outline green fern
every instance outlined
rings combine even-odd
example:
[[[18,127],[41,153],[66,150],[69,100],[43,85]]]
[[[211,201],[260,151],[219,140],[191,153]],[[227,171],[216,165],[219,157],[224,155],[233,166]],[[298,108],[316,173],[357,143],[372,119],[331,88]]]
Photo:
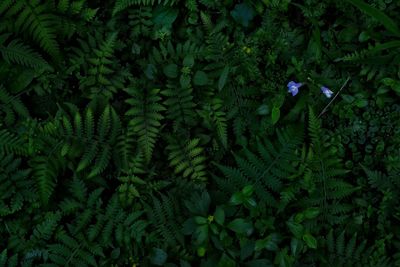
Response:
[[[151,30],[153,25],[152,18],[152,9],[149,7],[140,7],[139,9],[135,9],[129,10],[129,25],[131,28],[130,36],[133,38],[136,38],[142,34],[142,35],[147,37],[150,36]]]
[[[345,267],[349,266],[362,267],[366,266],[371,267],[376,266],[378,267],[393,266],[389,258],[382,256],[378,256],[381,252],[374,246],[367,247],[367,240],[362,240],[362,242],[358,242],[356,233],[348,240],[346,237],[345,231],[342,231],[337,237],[332,229],[324,240],[324,244],[326,247],[326,254],[323,259],[324,266],[335,267]],[[378,240],[377,244],[380,244]]]
[[[118,169],[121,173],[130,174],[144,173],[144,161],[143,152],[139,148],[136,138],[135,134],[130,132],[126,132],[119,135],[114,150],[114,154],[113,159]]]
[[[86,97],[96,100],[104,98],[108,99],[112,98],[114,93],[124,88],[125,79],[130,76],[130,74],[125,67],[118,65],[119,61],[115,56],[115,54],[118,32],[105,33],[106,37],[103,37],[103,34],[98,32],[93,36],[90,34],[87,35],[87,40],[78,39],[80,47],[73,47],[70,55],[71,67],[66,71],[76,73],[77,77],[80,77],[80,83],[79,87],[83,90]]]
[[[77,173],[86,170],[93,161],[93,165],[87,177],[91,178],[96,176],[103,172],[108,165],[110,161],[114,143],[119,135],[121,126],[120,123],[119,118],[114,109],[109,106],[107,106],[99,118],[96,126],[94,122],[93,113],[89,107],[86,111],[83,119],[79,112],[73,113],[73,123],[67,116],[63,116],[58,127],[59,131],[58,133],[64,138],[62,142],[64,142],[60,152],[62,157],[68,154],[75,154],[77,150],[81,150],[81,157],[76,169]]]
[[[179,244],[183,244],[183,236],[177,220],[176,214],[179,214],[178,206],[171,196],[161,195],[161,200],[155,197],[152,198],[153,204],[151,208],[149,206],[148,213],[149,219],[154,229],[161,239],[159,243],[166,243],[175,246]]]
[[[40,47],[55,59],[60,59],[60,54],[59,45],[56,39],[56,30],[55,23],[56,19],[52,14],[52,7],[47,3],[42,3],[38,0],[29,1],[27,0],[14,1],[11,5],[4,5],[0,10],[0,15],[1,15],[8,19],[14,20],[13,26],[16,32],[25,32],[30,35],[35,42],[39,44]]]
[[[60,34],[64,37],[71,38],[75,33],[80,32],[84,29],[85,22],[89,22],[93,20],[97,13],[98,8],[94,9],[87,7],[86,1],[78,1],[64,0],[60,0],[57,4],[55,9],[55,13],[57,13],[57,28],[61,30]]]
[[[138,136],[138,143],[144,155],[146,162],[150,162],[155,144],[160,130],[161,125],[160,121],[164,118],[160,113],[166,109],[160,104],[161,98],[159,95],[160,89],[154,89],[146,91],[135,88],[129,88],[125,90],[132,98],[127,99],[126,102],[132,106],[125,114],[130,117],[130,119],[128,127],[130,132]]]
[[[20,40],[16,39],[11,41],[6,45],[4,45],[4,41],[7,39],[8,35],[0,35],[0,51],[5,61],[9,64],[17,64],[31,68],[36,69],[41,69],[52,70],[52,67],[44,60],[42,56],[27,45],[23,44]]]
[[[238,168],[234,168],[217,164],[218,167],[227,179],[219,178],[216,180],[221,190],[231,194],[239,191],[247,185],[251,184],[254,185],[255,193],[260,200],[264,201],[268,205],[277,207],[278,203],[278,196],[285,188],[284,182],[297,173],[294,164],[300,161],[295,151],[301,143],[303,139],[303,135],[293,131],[293,129],[288,129],[281,131],[277,131],[277,141],[276,145],[266,138],[257,140],[257,154],[245,148],[242,155],[235,155],[235,160]]]
[[[315,183],[315,187],[310,190],[310,196],[306,203],[313,206],[321,206],[324,218],[332,224],[340,223],[348,217],[348,213],[352,210],[352,206],[349,204],[342,203],[345,198],[353,194],[358,188],[339,178],[349,172],[342,168],[340,159],[328,148],[323,147],[321,140],[323,135],[320,121],[316,117],[311,107],[309,110],[309,133],[311,140],[311,144],[307,162],[307,167],[310,172],[306,172],[307,178]]]
[[[45,215],[42,222],[36,225],[31,236],[30,241],[35,242],[37,246],[37,241],[48,241],[53,235],[56,229],[61,218],[61,213],[59,212],[55,212],[57,213],[51,213],[45,214]]]
[[[61,166],[58,161],[51,158],[51,156],[47,157],[38,155],[33,159],[30,162],[33,171],[32,175],[36,183],[36,187],[41,200],[43,204],[47,204],[53,193],[56,185],[58,176]]]
[[[366,167],[364,165],[360,165],[366,174],[368,179],[368,183],[369,183],[371,187],[375,188],[383,192],[387,190],[392,190],[396,188],[400,187],[400,181],[397,180],[398,173],[395,169],[387,174],[385,174],[379,171],[374,171],[370,170]]]
[[[57,232],[56,238],[58,242],[53,244],[48,245],[50,263],[51,261],[54,265],[52,266],[98,266],[96,258],[105,257],[101,247],[91,244],[80,235],[78,235],[75,237],[71,237],[68,233],[64,231]]]
[[[163,102],[167,107],[167,118],[174,121],[174,125],[175,131],[185,125],[193,125],[196,120],[196,114],[194,110],[195,105],[193,99],[193,88],[183,88],[173,83],[168,83],[166,89],[161,92],[161,93],[168,98]]]
[[[16,115],[19,115],[22,119],[25,118],[29,117],[29,112],[28,110],[19,98],[18,96],[13,96],[7,92],[7,91],[0,83],[0,119],[3,112],[4,114],[4,121],[6,125],[11,125],[15,123],[16,119]]]
[[[13,154],[4,154],[0,152],[0,185],[1,183],[0,192],[1,197],[0,202],[0,216],[6,216],[17,212],[23,209],[26,204],[32,202],[36,201],[36,195],[34,190],[32,190],[34,185],[31,179],[29,179],[30,169],[20,169],[22,161],[21,158],[15,158]]]
[[[28,144],[21,137],[21,136],[9,131],[6,129],[0,129],[0,152],[7,153],[14,153],[18,155],[27,155],[29,151],[28,150]]]
[[[144,6],[157,4],[168,5],[174,5],[179,0],[117,0],[113,9],[112,14],[114,16],[118,13],[124,10],[125,10],[131,6],[136,5],[140,5]]]
[[[8,251],[9,250],[5,249],[1,252],[0,257],[0,267],[15,267],[19,266],[18,263],[18,254],[13,255],[9,257],[8,256]]]
[[[190,140],[185,143],[181,143],[180,141],[170,138],[169,144],[166,148],[169,152],[168,159],[176,174],[181,174],[183,178],[189,177],[193,180],[198,181],[207,181],[206,166],[205,164],[206,158],[203,153],[203,148],[199,147],[200,139],[196,138]]]
[[[217,98],[213,98],[210,104],[206,105],[203,110],[199,111],[200,116],[203,118],[206,125],[209,129],[214,131],[219,141],[225,149],[228,147],[227,124],[226,113],[222,109],[223,105],[223,101]]]

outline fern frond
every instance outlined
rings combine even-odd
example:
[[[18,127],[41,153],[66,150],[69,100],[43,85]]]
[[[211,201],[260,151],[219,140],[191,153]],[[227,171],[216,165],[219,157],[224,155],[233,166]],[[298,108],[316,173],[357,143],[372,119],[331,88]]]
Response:
[[[21,169],[21,158],[15,158],[13,154],[5,154],[0,152],[0,194],[2,197],[0,200],[0,216],[4,216],[9,215],[21,210],[24,206],[25,202],[32,202],[36,200],[36,196],[35,191],[31,189],[34,185],[31,179],[29,179],[30,169]]]
[[[343,169],[340,159],[327,147],[322,147],[322,135],[323,137],[321,122],[315,115],[311,107],[309,110],[309,133],[311,141],[309,154],[307,159],[310,173],[308,173],[309,177],[314,181],[316,186],[315,190],[311,190],[310,198],[304,202],[308,204],[321,206],[325,220],[329,217],[329,222],[333,224],[339,223],[345,218],[344,214],[348,213],[352,207],[341,203],[344,198],[348,197],[360,188],[354,186],[339,177],[347,173],[347,171]]]
[[[18,39],[10,41],[7,46],[0,44],[0,52],[7,63],[12,64],[14,63],[35,69],[46,69],[51,71],[52,67],[45,61],[41,55],[28,46],[24,44]]]
[[[117,142],[114,150],[114,154],[113,158],[117,167],[121,172],[135,174],[144,173],[144,159],[143,154],[138,147],[136,137],[133,133],[123,133],[117,138]]]
[[[1,117],[1,113],[5,113],[5,116],[4,121],[6,125],[11,125],[15,123],[17,113],[21,118],[25,118],[29,117],[29,112],[25,105],[22,102],[18,96],[14,96],[8,93],[6,89],[0,84],[0,115]]]
[[[193,88],[183,88],[173,83],[168,83],[166,89],[160,93],[168,98],[163,102],[167,107],[167,118],[174,121],[175,129],[178,129],[182,126],[187,125],[193,125],[196,120],[196,114],[194,111],[195,104],[193,100]]]
[[[39,223],[33,230],[33,232],[31,236],[31,240],[42,240],[46,241],[50,239],[52,236],[55,230],[58,225],[58,223],[61,218],[61,213],[57,212],[57,213],[47,213],[43,221],[44,222]]]
[[[135,5],[142,6],[154,5],[155,4],[167,5],[171,6],[180,0],[117,0],[114,7],[112,14],[114,16],[118,13],[124,10],[125,10],[131,6]]]
[[[155,231],[159,234],[163,242],[172,245],[183,244],[183,237],[179,227],[176,222],[176,218],[175,214],[178,214],[177,206],[173,200],[170,196],[161,195],[161,201],[157,198],[153,197],[153,204],[148,213],[150,221],[154,227]]]
[[[207,180],[206,169],[205,163],[206,159],[203,153],[203,148],[199,147],[200,139],[196,138],[188,141],[184,144],[181,143],[177,140],[170,138],[170,143],[166,148],[169,152],[168,160],[170,161],[170,166],[175,167],[175,174],[181,174],[184,178],[189,177],[194,180],[201,181]]]
[[[19,136],[11,132],[6,129],[1,129],[0,132],[0,152],[7,153],[14,153],[18,155],[26,155],[28,152],[28,148],[26,142]]]
[[[227,124],[226,113],[222,109],[223,105],[223,101],[218,98],[212,98],[211,103],[205,106],[204,110],[198,112],[202,116],[205,122],[206,126],[208,126],[211,130],[215,131],[217,137],[225,149],[227,148],[228,144],[227,128]]]
[[[56,18],[52,15],[51,10],[52,12],[51,6],[47,3],[42,3],[37,0],[32,1],[23,0],[19,1],[16,1],[7,8],[4,8],[5,12],[5,18],[15,19],[14,27],[17,32],[25,32],[29,34],[34,41],[38,43],[40,47],[55,59],[59,59],[60,55],[59,46],[56,39],[56,31],[55,22]]]
[[[332,229],[330,231],[326,237],[324,244],[326,247],[326,253],[324,260],[326,266],[335,266],[339,267],[352,266],[364,266],[362,260],[366,255],[367,251],[366,250],[367,241],[363,240],[361,243],[357,242],[357,232],[349,239],[351,240],[346,239],[345,231],[342,231],[337,237]]]
[[[17,267],[18,265],[18,254],[13,255],[9,257],[8,256],[8,251],[9,250],[5,249],[1,252],[0,257],[0,267]]]
[[[138,89],[129,88],[125,90],[133,97],[125,101],[132,106],[125,114],[131,118],[128,125],[130,132],[138,136],[138,143],[144,155],[146,162],[150,162],[153,151],[161,125],[160,121],[164,118],[160,113],[165,110],[164,106],[160,102],[162,98],[158,95],[160,91],[159,89],[153,89],[148,91],[142,92]]]
[[[142,8],[129,10],[129,23],[131,30],[131,34],[130,34],[132,38],[136,38],[141,34],[147,37],[150,35],[151,31],[151,27],[153,26],[152,15],[152,8],[150,7],[140,7]]]
[[[58,131],[54,133],[56,138],[61,135],[64,139],[60,140],[63,144],[60,153],[63,156],[70,154],[76,155],[76,150],[81,150],[81,157],[76,169],[77,172],[81,172],[88,169],[90,164],[94,163],[87,177],[92,178],[103,172],[110,162],[113,149],[113,145],[116,141],[121,129],[121,124],[118,116],[113,108],[109,106],[106,106],[99,118],[96,125],[94,121],[93,111],[89,108],[87,108],[83,119],[78,111],[73,111],[73,121],[67,116],[63,116],[59,122],[58,120]],[[83,145],[83,147],[78,146]]]
[[[361,166],[366,174],[368,179],[368,181],[371,186],[371,187],[379,189],[383,191],[384,190],[387,188],[390,188],[391,184],[390,181],[386,175],[379,171],[372,171],[365,167],[366,166],[361,165]]]
[[[33,177],[36,183],[37,190],[41,199],[42,203],[47,204],[51,196],[54,191],[57,181],[58,174],[60,167],[56,159],[44,156],[39,156],[39,155],[34,158],[30,162],[33,172]]]
[[[218,167],[224,173],[227,178],[225,184],[229,183],[235,185],[235,191],[228,192],[232,194],[250,184],[254,185],[256,195],[261,200],[271,206],[276,206],[278,195],[283,191],[285,191],[283,182],[296,173],[296,169],[291,165],[299,161],[298,156],[294,153],[303,140],[303,134],[294,133],[291,129],[277,131],[277,141],[276,145],[267,139],[258,139],[257,144],[258,155],[247,148],[244,148],[243,155],[234,155],[238,168]]]

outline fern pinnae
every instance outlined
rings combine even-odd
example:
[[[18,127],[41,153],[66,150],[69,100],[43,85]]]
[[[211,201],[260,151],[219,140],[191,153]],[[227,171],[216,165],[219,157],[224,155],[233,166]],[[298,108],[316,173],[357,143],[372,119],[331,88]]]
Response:
[[[39,70],[44,69],[42,70],[47,70],[51,71],[53,69],[43,58],[40,54],[36,52],[28,46],[24,44],[20,41],[16,39],[11,41],[7,46],[0,44],[0,52],[6,62],[10,64],[15,63],[24,66]]]
[[[153,89],[142,93],[140,89],[133,88],[129,88],[125,90],[133,97],[125,101],[132,106],[126,113],[131,118],[129,122],[129,131],[139,137],[138,142],[144,154],[146,161],[149,162],[151,158],[161,125],[161,121],[164,117],[161,113],[166,109],[161,103],[161,98],[159,95],[160,89]]]

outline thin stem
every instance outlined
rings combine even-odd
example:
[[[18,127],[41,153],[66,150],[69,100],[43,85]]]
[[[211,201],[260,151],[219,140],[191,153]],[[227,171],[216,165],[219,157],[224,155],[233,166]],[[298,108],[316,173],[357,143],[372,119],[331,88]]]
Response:
[[[328,108],[333,102],[344,88],[346,86],[350,79],[350,76],[349,76],[344,83],[340,89],[332,99],[327,105],[321,112],[318,116],[319,119],[321,115],[325,113]]]

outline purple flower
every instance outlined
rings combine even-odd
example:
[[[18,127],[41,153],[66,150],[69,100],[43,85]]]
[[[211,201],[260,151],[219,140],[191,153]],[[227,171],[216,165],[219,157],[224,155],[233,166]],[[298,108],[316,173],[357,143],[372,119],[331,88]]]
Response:
[[[288,90],[288,92],[292,94],[292,96],[298,95],[297,94],[298,92],[300,87],[304,84],[301,83],[297,83],[293,81],[291,81],[287,84]]]
[[[322,86],[321,89],[322,93],[326,95],[325,96],[328,98],[332,98],[330,97],[334,94],[333,93],[329,88]]]

